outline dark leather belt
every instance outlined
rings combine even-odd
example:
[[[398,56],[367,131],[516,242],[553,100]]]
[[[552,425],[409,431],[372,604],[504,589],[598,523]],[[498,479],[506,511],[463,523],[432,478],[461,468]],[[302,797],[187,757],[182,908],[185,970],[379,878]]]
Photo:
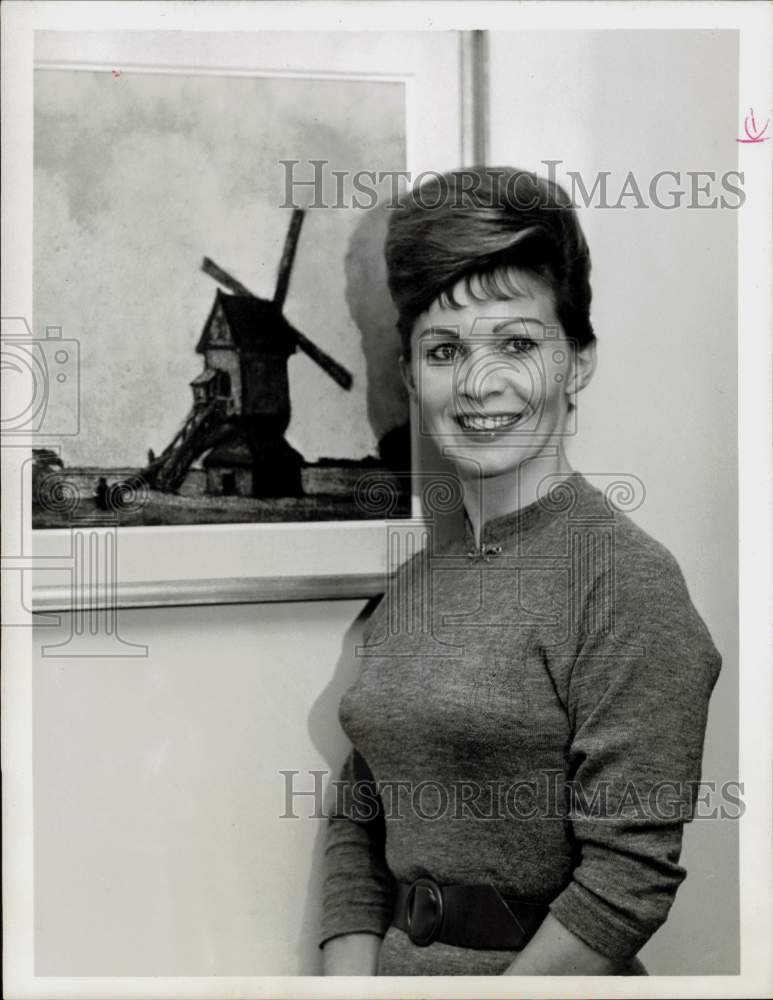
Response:
[[[421,877],[410,883],[398,883],[393,925],[407,933],[413,943],[419,946],[426,946],[436,941],[459,947],[483,949],[519,950],[526,945],[548,913],[547,904],[531,903],[501,895],[493,885],[439,885],[430,877]]]

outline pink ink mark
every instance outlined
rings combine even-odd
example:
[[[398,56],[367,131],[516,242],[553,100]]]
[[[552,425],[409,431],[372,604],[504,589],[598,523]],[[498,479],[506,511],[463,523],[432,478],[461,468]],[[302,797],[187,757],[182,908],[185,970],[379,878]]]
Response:
[[[113,71],[112,69],[112,77],[117,78],[121,76],[122,72],[123,71],[119,70],[114,69]]]
[[[754,115],[753,108],[750,108],[750,113],[744,119],[744,130],[747,138],[737,138],[735,142],[747,144],[754,144],[768,141],[769,137],[765,135],[767,131],[769,123],[769,118],[762,127],[758,128]]]

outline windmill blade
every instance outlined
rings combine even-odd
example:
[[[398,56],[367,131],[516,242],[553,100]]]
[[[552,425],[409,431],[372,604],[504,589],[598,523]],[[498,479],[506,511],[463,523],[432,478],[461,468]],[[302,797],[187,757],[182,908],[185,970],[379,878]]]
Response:
[[[298,347],[320,366],[338,385],[347,390],[351,389],[353,378],[352,374],[329,355],[317,346],[299,331],[287,323],[290,333],[294,338]],[[201,267],[202,271],[206,273],[225,287],[239,295],[255,298],[256,296],[237,280],[221,268],[208,257],[204,257]]]
[[[343,366],[314,344],[304,335],[294,328],[290,327],[300,349],[319,365],[335,381],[343,388],[347,390],[351,389],[353,378],[352,374]]]
[[[247,288],[220,267],[208,257],[204,257],[201,266],[201,270],[216,280],[216,281],[236,294],[241,296],[256,297]]]
[[[306,210],[296,208],[293,212],[284,247],[279,269],[276,288],[273,301],[281,310],[287,294],[291,272],[301,228]]]

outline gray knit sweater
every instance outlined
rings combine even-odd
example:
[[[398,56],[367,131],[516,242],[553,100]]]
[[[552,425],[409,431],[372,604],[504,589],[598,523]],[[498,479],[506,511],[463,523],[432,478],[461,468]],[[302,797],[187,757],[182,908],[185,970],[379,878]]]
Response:
[[[577,472],[544,499],[485,524],[482,539],[489,553],[471,557],[472,531],[438,548],[431,543],[399,570],[366,627],[359,676],[341,700],[339,718],[354,747],[343,768],[325,837],[321,941],[356,930],[383,934],[379,975],[500,974],[515,957],[515,952],[464,949],[436,942],[422,949],[391,924],[394,884],[428,874],[441,884],[492,883],[505,895],[549,903],[554,917],[593,948],[612,959],[630,959],[664,921],[685,871],[679,864],[683,823],[692,817],[710,696],[722,662],[672,556]],[[362,785],[363,757],[376,784]]]

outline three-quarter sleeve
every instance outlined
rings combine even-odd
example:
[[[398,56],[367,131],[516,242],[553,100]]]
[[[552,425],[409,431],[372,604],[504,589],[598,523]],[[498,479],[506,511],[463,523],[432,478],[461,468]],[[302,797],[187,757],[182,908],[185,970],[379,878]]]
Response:
[[[566,690],[572,737],[568,753],[572,829],[578,849],[578,863],[569,884],[551,904],[551,912],[566,927],[602,955],[621,961],[635,954],[665,920],[677,889],[687,874],[679,863],[684,822],[693,818],[696,784],[701,779],[701,762],[710,696],[722,663],[703,622],[691,602],[681,571],[672,556],[660,546],[619,555],[615,572],[602,575],[589,590],[579,630],[578,653],[570,669]]]
[[[333,937],[356,932],[370,932],[383,937],[392,921],[395,883],[384,856],[384,825],[383,808],[363,759],[353,748],[343,766],[326,826],[322,878],[322,902],[320,947]]]

